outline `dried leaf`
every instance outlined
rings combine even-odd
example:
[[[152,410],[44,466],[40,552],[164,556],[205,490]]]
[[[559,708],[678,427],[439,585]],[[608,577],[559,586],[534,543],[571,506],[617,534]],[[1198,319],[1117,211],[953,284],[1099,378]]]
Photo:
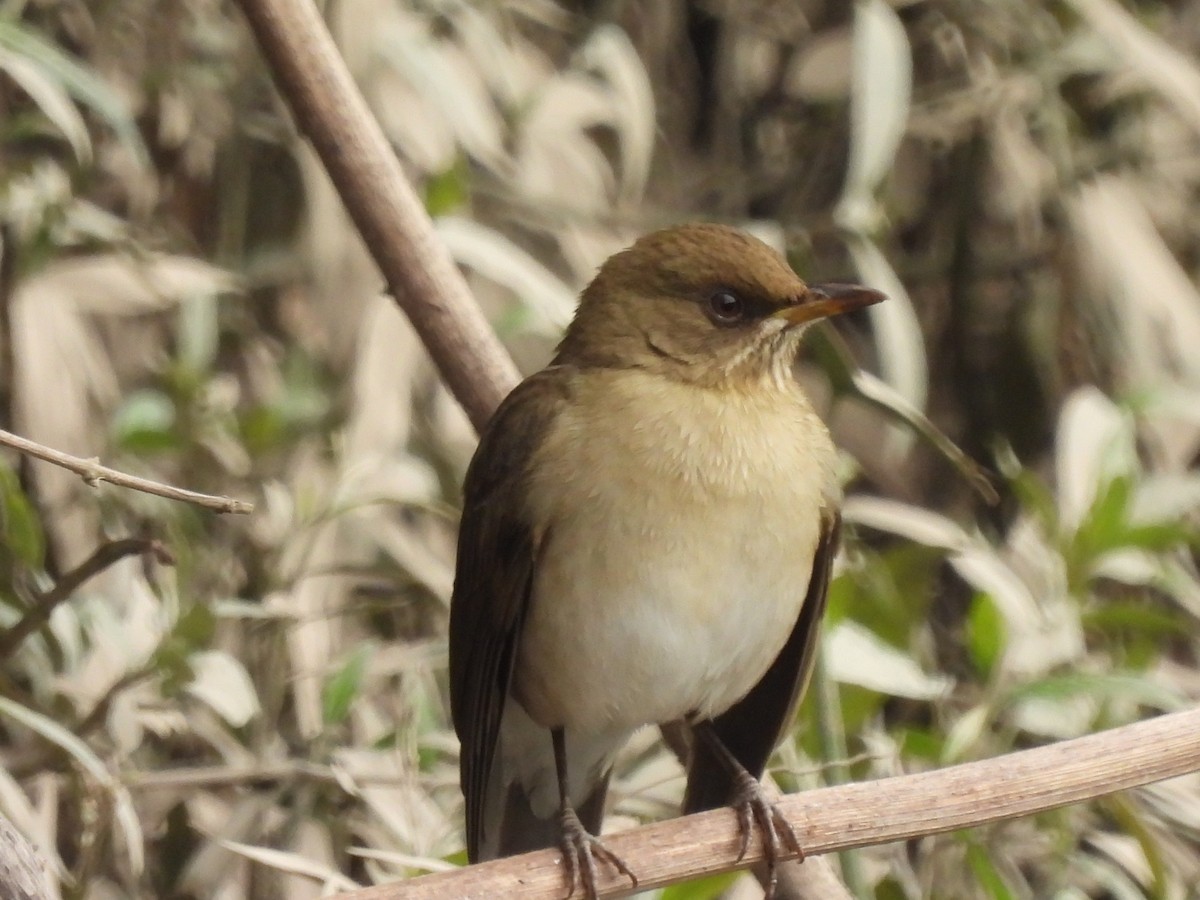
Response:
[[[0,46],[0,71],[4,72],[30,96],[53,125],[58,128],[71,146],[77,161],[82,164],[90,163],[92,152],[90,137],[83,119],[65,91],[39,67],[29,60]]]
[[[1096,388],[1084,387],[1079,389],[1067,398],[1059,418],[1056,452],[1056,469],[1060,519],[1064,527],[1071,530],[1078,528],[1091,508],[1099,490],[1116,476],[1132,474],[1136,465],[1136,453],[1132,421]]]
[[[537,313],[537,330],[557,336],[569,321],[575,308],[575,294],[571,289],[526,252],[495,231],[464,218],[445,217],[437,221],[438,233],[456,260],[461,264],[508,288],[530,308]]]
[[[1155,227],[1143,203],[1124,179],[1106,175],[1083,186],[1068,204],[1071,225],[1086,261],[1093,290],[1110,301],[1120,328],[1122,373],[1130,384],[1138,389],[1155,388],[1183,380],[1193,386],[1200,385],[1200,355],[1194,351],[1200,344],[1200,292]]]
[[[928,384],[927,360],[924,340],[912,301],[890,264],[873,241],[860,235],[848,237],[847,245],[860,278],[866,284],[882,291],[888,298],[886,302],[876,304],[868,309],[873,325],[883,378],[902,398],[918,410],[923,409],[927,398]]]
[[[919,700],[934,700],[946,694],[952,688],[953,680],[946,676],[926,674],[910,655],[883,641],[871,631],[854,621],[845,620],[830,629],[824,639],[823,649],[831,677],[842,683],[854,684],[885,694]]]
[[[193,653],[189,657],[189,664],[193,674],[192,680],[185,687],[186,692],[207,704],[232,727],[239,728],[245,725],[260,712],[258,697],[253,684],[242,663],[228,654],[220,651],[211,650]]]
[[[653,92],[641,59],[625,32],[613,25],[604,25],[594,30],[580,52],[582,63],[600,72],[605,78],[612,93],[613,125],[620,138],[621,160],[618,201],[632,204],[641,198],[650,172],[656,136],[655,106]]]
[[[44,715],[0,695],[0,713],[28,728],[62,749],[96,780],[99,785],[110,794],[114,807],[115,817],[124,839],[129,865],[135,875],[141,874],[144,866],[144,844],[139,821],[128,792],[86,744],[61,725]]]
[[[1143,81],[1166,98],[1195,131],[1200,132],[1200,72],[1193,59],[1180,52],[1166,40],[1143,26],[1129,11],[1113,0],[1069,0],[1079,14],[1112,48],[1114,66],[1132,69]]]
[[[905,29],[895,11],[883,0],[858,0],[855,6],[853,41],[853,88],[851,108],[851,136],[850,159],[842,194],[835,211],[835,219],[848,231],[867,234],[877,227],[880,215],[874,194],[892,168],[896,151],[905,131],[910,104],[912,75],[911,53]]]

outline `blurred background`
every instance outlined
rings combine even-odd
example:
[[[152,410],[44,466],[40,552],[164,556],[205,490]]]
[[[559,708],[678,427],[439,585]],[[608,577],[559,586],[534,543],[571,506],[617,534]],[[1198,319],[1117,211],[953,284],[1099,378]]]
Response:
[[[797,725],[770,768],[787,791],[933,768],[1090,732],[1196,703],[1200,695],[1196,510],[1200,507],[1200,215],[1200,5],[1182,0],[858,0],[606,0],[342,0],[323,5],[342,52],[495,327],[525,373],[544,365],[583,285],[601,260],[646,230],[693,218],[736,223],[777,245],[806,279],[866,281],[893,299],[812,338],[799,374],[817,394],[845,457],[846,529],[818,673]],[[295,898],[445,868],[463,862],[456,742],[447,720],[445,632],[460,482],[475,436],[391,300],[311,151],[299,139],[233,3],[217,0],[0,0],[0,428],[129,472],[256,503],[252,517],[219,516],[0,453],[0,627],[24,621],[55,580],[113,538],[156,537],[177,559],[172,568],[130,557],[89,581],[0,660],[0,811],[43,850],[51,897]],[[858,898],[1183,898],[1200,896],[1200,775],[1013,822],[842,855],[841,873]],[[674,815],[684,782],[678,765],[647,729],[619,760],[609,828]],[[668,898],[756,897],[756,882],[731,876],[664,892]],[[990,472],[997,503],[931,430],[930,422]]]

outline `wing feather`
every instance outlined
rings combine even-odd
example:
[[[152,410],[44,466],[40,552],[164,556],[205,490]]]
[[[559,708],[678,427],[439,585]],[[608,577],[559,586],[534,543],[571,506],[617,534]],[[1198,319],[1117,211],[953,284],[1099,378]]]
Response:
[[[488,424],[466,476],[449,629],[450,696],[452,717],[461,745],[461,783],[465,799],[468,857],[477,860],[483,840],[485,799],[493,766],[501,721],[511,682],[521,625],[528,605],[537,551],[537,531],[528,519],[524,503],[531,451],[567,401],[571,369],[557,365],[531,376],[510,394]]]

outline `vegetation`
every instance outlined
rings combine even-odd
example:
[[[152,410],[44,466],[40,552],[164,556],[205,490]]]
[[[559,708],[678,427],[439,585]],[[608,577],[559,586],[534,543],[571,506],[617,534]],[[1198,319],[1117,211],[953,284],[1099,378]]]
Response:
[[[800,376],[821,395],[846,463],[848,525],[816,684],[772,771],[788,789],[947,765],[1135,720],[1200,699],[1200,583],[1196,513],[1200,505],[1200,222],[1193,212],[1200,186],[1200,19],[1193,5],[1162,0],[903,0],[641,3],[342,0],[326,10],[344,55],[486,311],[524,371],[541,366],[595,264],[645,230],[693,217],[736,222],[776,242],[810,281],[863,279],[893,298],[841,330],[818,333]],[[389,298],[316,161],[295,132],[236,10],[210,0],[0,1],[0,428],[135,474],[256,503],[252,517],[226,516],[101,484],[11,453],[0,461],[0,727],[0,811],[44,850],[55,897],[301,897],[462,863],[457,750],[445,703],[445,631],[459,483],[475,437]],[[1188,898],[1200,881],[1200,775],[999,826],[843,855],[843,876],[861,898]],[[683,783],[677,762],[647,730],[619,761],[611,827],[674,814]],[[913,426],[917,409],[993,473],[997,504]],[[59,598],[53,590],[102,544],[135,537],[141,548]],[[666,893],[717,897],[727,878]]]

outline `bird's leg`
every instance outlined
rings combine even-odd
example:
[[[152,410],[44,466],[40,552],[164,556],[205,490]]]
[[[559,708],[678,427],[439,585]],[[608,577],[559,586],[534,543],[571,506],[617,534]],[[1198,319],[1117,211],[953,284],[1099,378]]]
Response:
[[[703,740],[728,769],[734,786],[729,805],[735,809],[739,818],[740,845],[737,860],[741,861],[748,851],[753,825],[757,824],[763,843],[763,849],[768,872],[768,879],[765,889],[765,899],[770,900],[774,896],[777,880],[776,867],[787,850],[794,852],[802,862],[804,858],[804,852],[793,829],[761,784],[741,763],[726,746],[708,721],[693,724],[693,732],[697,740]]]
[[[589,833],[583,825],[570,801],[568,789],[565,735],[564,728],[556,728],[551,730],[560,798],[561,847],[565,864],[568,883],[568,898],[574,895],[577,886],[582,886],[586,900],[595,900],[598,896],[596,886],[596,858],[605,861],[630,879],[634,888],[638,886],[638,879],[620,857],[608,850],[599,838]]]

